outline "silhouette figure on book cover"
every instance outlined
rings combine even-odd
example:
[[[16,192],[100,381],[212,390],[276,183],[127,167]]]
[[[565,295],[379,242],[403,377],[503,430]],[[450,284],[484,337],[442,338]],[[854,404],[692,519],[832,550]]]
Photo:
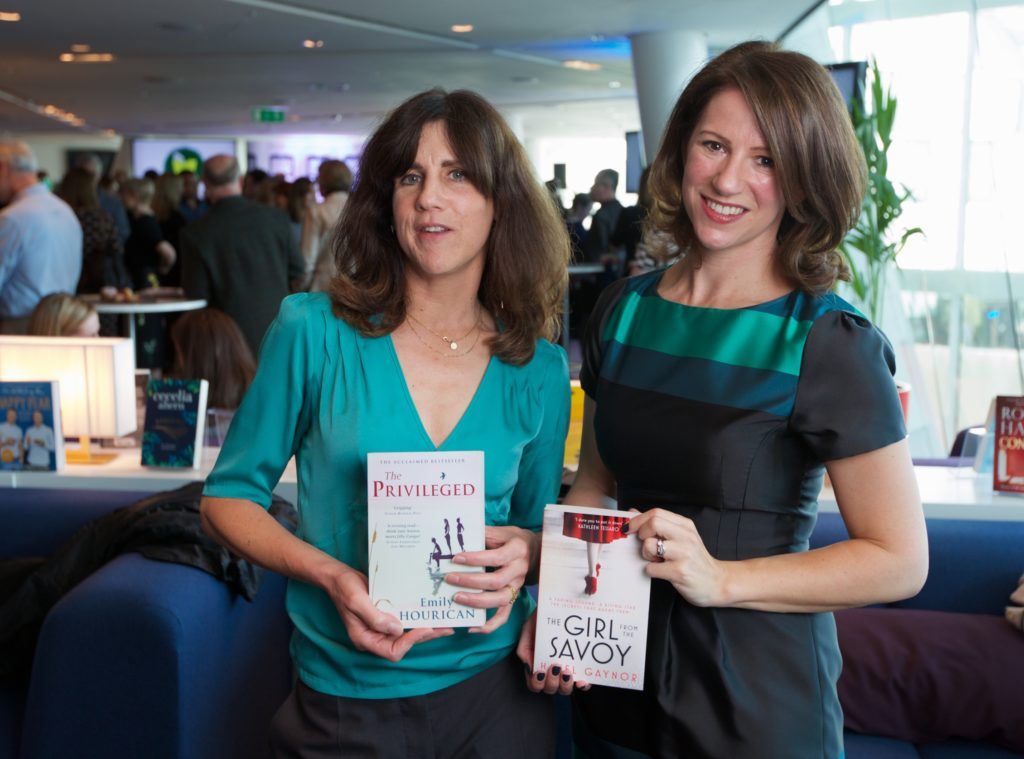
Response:
[[[603,545],[627,537],[629,518],[612,514],[607,515],[597,515],[567,512],[563,516],[562,536],[583,540],[587,545],[588,572],[585,578],[584,594],[591,595],[597,593],[597,579],[601,572],[600,556]]]

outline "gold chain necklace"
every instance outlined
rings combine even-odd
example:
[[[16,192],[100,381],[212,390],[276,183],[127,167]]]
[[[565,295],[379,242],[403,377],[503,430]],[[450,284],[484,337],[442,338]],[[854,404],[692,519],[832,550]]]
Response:
[[[449,351],[443,351],[438,349],[431,343],[427,342],[412,323],[411,321],[409,325],[413,333],[420,342],[431,351],[447,358],[460,358],[470,354],[479,340],[479,331],[471,344],[463,353],[452,353],[457,347],[457,343],[449,343],[450,345],[455,344],[456,348],[453,348]],[[480,326],[479,320],[470,331],[460,339],[463,339]],[[444,338],[431,330],[424,325],[413,318],[413,321],[419,324],[430,331],[436,336]]]
[[[480,314],[478,309],[477,318],[471,328],[461,337],[455,338],[451,338],[435,331],[415,317],[411,312],[407,311],[407,316],[426,330],[446,343],[451,351],[457,351],[459,347],[459,342],[467,337],[479,327],[480,323]]]

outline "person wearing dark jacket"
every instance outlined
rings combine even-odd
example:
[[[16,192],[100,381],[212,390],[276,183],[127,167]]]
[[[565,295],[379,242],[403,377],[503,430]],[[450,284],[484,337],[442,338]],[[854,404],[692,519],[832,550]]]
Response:
[[[206,198],[212,205],[206,216],[181,230],[182,285],[188,297],[207,300],[209,305],[225,312],[238,323],[253,353],[257,355],[264,334],[278,312],[282,299],[289,294],[289,283],[302,277],[305,272],[304,262],[292,235],[288,217],[284,212],[242,198],[238,164],[234,156],[218,155],[206,160],[203,170]]]

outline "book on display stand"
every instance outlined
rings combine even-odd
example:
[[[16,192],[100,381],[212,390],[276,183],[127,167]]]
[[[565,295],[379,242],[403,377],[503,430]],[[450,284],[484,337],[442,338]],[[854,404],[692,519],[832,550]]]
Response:
[[[152,379],[147,383],[145,418],[142,439],[141,462],[143,466],[200,469],[205,430],[208,381],[200,379]]]
[[[645,665],[650,581],[637,537],[627,532],[629,521],[638,513],[567,505],[548,505],[544,511],[534,664],[534,671],[545,671],[554,664],[589,684],[637,690],[643,690]]]
[[[0,381],[0,470],[20,470],[63,471],[66,461],[61,423],[59,385],[58,381]]]
[[[469,592],[443,582],[448,571],[468,572],[485,571],[480,567],[453,564],[452,557],[459,552],[484,550],[484,455],[482,451],[458,451],[454,452],[407,452],[369,453],[367,462],[368,540],[368,568],[369,593],[376,608],[396,616],[405,628],[438,627],[475,627],[486,623],[486,611],[454,603],[455,592]]]
[[[998,492],[1024,494],[1024,396],[996,396],[994,403],[993,489]]]

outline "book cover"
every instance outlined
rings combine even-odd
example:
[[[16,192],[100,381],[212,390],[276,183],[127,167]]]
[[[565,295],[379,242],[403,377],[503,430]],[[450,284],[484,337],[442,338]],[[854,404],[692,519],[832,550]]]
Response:
[[[0,383],[0,469],[21,470],[59,471],[64,469],[65,459],[60,415],[59,386],[58,381],[10,381]]]
[[[208,384],[207,380],[189,379],[162,379],[149,381],[146,390],[146,404],[141,459],[142,466],[200,468],[205,427]]]
[[[547,505],[544,515],[534,665],[535,672],[557,664],[580,680],[596,685],[642,690],[644,682],[650,579],[644,572],[646,562],[641,556],[638,538],[625,532],[629,522],[637,513],[566,505]]]
[[[368,453],[368,569],[369,593],[376,607],[396,616],[405,628],[478,626],[486,623],[486,611],[454,603],[453,596],[459,589],[443,581],[448,571],[484,571],[480,568],[454,564],[450,561],[457,552],[484,550],[484,455],[482,451],[454,452]]]
[[[1024,396],[997,396],[995,400],[995,417],[993,487],[996,491],[1015,493],[1024,493]]]

